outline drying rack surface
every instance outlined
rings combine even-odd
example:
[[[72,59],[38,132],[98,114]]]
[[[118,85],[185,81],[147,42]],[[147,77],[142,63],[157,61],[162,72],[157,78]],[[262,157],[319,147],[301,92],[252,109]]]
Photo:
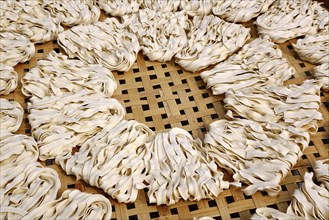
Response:
[[[180,127],[190,132],[194,137],[202,140],[209,124],[214,121],[224,117],[225,111],[223,104],[224,95],[213,96],[211,90],[207,88],[198,73],[191,73],[184,70],[172,62],[162,63],[150,61],[140,53],[136,62],[128,72],[113,72],[119,85],[113,97],[119,100],[126,109],[126,119],[134,119],[149,126],[153,130],[158,132],[175,127]],[[52,159],[41,163],[45,166],[55,169],[59,174],[62,185],[59,195],[66,189],[77,189],[91,193],[97,193],[105,195],[111,201],[113,209],[112,219],[191,219],[195,217],[209,216],[218,219],[249,219],[254,212],[256,208],[268,206],[285,212],[289,204],[294,190],[300,186],[303,180],[304,173],[312,171],[312,166],[316,160],[328,158],[329,142],[329,93],[321,92],[321,104],[320,109],[324,119],[315,135],[311,135],[310,146],[292,170],[281,183],[282,191],[275,197],[270,196],[263,192],[258,192],[251,196],[245,196],[237,186],[226,190],[213,200],[189,201],[182,201],[170,206],[158,206],[148,203],[147,193],[141,189],[135,203],[128,204],[120,203],[112,199],[100,189],[88,185],[82,181],[77,181],[74,176],[67,176]],[[286,84],[301,84],[304,80],[313,78],[311,71],[314,65],[301,60],[293,49],[291,44],[297,41],[294,39],[279,45],[285,57],[295,68],[297,72]],[[64,53],[55,40],[44,44],[36,44],[36,55],[29,61],[15,67],[20,79],[32,68],[36,66],[37,61],[46,57],[49,52],[53,50]],[[28,100],[21,92],[20,82],[15,91],[8,95],[0,97],[20,102],[25,111],[23,122],[20,128],[16,133],[31,135],[30,127],[27,117],[27,104]],[[252,21],[242,25],[251,28],[252,38],[257,37],[257,31]]]

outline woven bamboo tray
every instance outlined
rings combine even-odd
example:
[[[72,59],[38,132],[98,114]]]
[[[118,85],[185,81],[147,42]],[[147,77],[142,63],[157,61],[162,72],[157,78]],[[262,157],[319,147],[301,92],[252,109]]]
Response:
[[[216,120],[223,118],[225,111],[223,104],[224,95],[213,96],[211,90],[207,89],[198,73],[191,73],[183,70],[172,62],[162,63],[150,61],[140,53],[136,62],[129,72],[113,72],[119,85],[113,97],[119,100],[126,109],[126,119],[134,119],[146,124],[154,131],[158,132],[175,127],[180,127],[190,132],[194,137],[202,140],[207,130],[207,125]],[[120,203],[110,198],[101,190],[87,185],[82,181],[76,181],[74,176],[68,176],[51,159],[41,163],[45,166],[55,169],[59,174],[62,185],[59,195],[66,189],[77,189],[91,193],[98,193],[104,195],[111,200],[113,211],[112,219],[191,219],[195,217],[210,216],[216,219],[249,219],[254,212],[256,208],[267,206],[286,211],[294,191],[302,182],[304,173],[311,171],[315,161],[321,159],[328,158],[329,142],[329,94],[321,91],[321,105],[320,110],[324,118],[317,133],[311,136],[310,146],[305,153],[285,179],[281,182],[282,190],[277,197],[272,197],[263,192],[258,192],[251,196],[245,196],[236,186],[226,190],[213,200],[189,201],[183,201],[171,206],[158,206],[148,203],[146,192],[140,190],[138,198],[135,203],[128,204]],[[285,84],[300,84],[306,79],[313,78],[311,71],[314,66],[299,59],[291,45],[295,40],[280,44],[280,48],[291,64],[296,68],[297,72],[292,79],[288,80]],[[45,58],[48,53],[53,50],[64,53],[55,40],[54,41],[43,44],[36,44],[36,55],[28,62],[17,65],[15,69],[19,75],[20,80],[25,73],[35,66],[38,60]],[[25,110],[24,120],[17,133],[31,135],[30,126],[28,122],[26,109],[28,100],[21,92],[21,83],[13,93],[1,97],[19,102]],[[257,37],[256,27],[250,22],[243,25],[251,28],[253,38]]]

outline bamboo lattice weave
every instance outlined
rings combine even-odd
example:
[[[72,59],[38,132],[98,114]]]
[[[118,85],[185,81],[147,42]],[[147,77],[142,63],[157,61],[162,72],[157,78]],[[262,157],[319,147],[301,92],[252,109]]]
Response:
[[[150,61],[139,52],[137,61],[128,72],[113,72],[119,85],[113,96],[126,108],[126,119],[134,119],[149,126],[153,131],[158,132],[175,127],[180,127],[190,132],[194,137],[203,140],[208,124],[224,117],[225,111],[223,104],[224,95],[213,96],[211,90],[207,89],[199,74],[187,72],[172,62],[161,63]],[[214,200],[202,200],[198,202],[182,201],[172,206],[158,206],[148,203],[147,193],[143,191],[139,192],[138,198],[135,203],[128,204],[120,203],[112,199],[101,190],[87,185],[82,181],[76,181],[73,176],[68,176],[51,160],[47,160],[41,164],[56,170],[59,174],[62,184],[59,194],[68,189],[78,189],[86,192],[103,194],[109,198],[113,206],[113,219],[189,219],[195,217],[209,216],[218,219],[249,219],[254,212],[256,208],[268,206],[285,212],[294,191],[301,183],[303,175],[307,172],[311,171],[315,161],[328,157],[329,143],[329,93],[321,92],[321,104],[320,109],[324,119],[320,125],[317,133],[311,136],[310,146],[286,178],[281,182],[282,190],[277,197],[272,197],[264,193],[258,192],[251,196],[246,196],[237,188],[233,186],[222,193]],[[280,46],[285,58],[294,66],[297,72],[286,84],[300,84],[306,79],[313,78],[311,70],[315,66],[299,59],[297,55],[293,50],[292,45],[296,39],[280,44]],[[19,81],[25,73],[35,66],[37,61],[44,58],[52,50],[64,52],[55,41],[36,45],[36,54],[29,62],[17,65],[15,69],[19,75]],[[15,91],[0,98],[5,98],[19,102],[25,110],[23,123],[17,133],[31,135],[26,111],[28,99],[24,97],[21,91],[20,82]],[[256,27],[250,22],[243,25],[252,29],[252,38],[257,37]]]

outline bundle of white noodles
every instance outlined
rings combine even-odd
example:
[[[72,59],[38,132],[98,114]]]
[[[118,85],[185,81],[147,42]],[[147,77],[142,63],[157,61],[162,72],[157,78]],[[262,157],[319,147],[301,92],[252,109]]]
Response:
[[[307,148],[310,138],[308,133],[290,126],[284,126],[274,123],[270,123],[265,126],[253,121],[242,119],[236,119],[230,122],[224,119],[216,121],[209,125],[209,131],[205,136],[204,142],[207,153],[217,164],[220,167],[226,168],[229,172],[234,174],[233,177],[236,181],[245,183],[249,186],[242,190],[247,195],[251,195],[258,191],[266,191],[271,195],[276,195],[281,189],[280,182],[288,173],[302,155],[303,150]]]
[[[0,95],[7,95],[13,91],[14,91],[17,86],[18,76],[19,75],[15,72],[13,67],[0,64]]]
[[[19,219],[28,212],[42,204],[55,199],[61,184],[57,174],[54,170],[47,168],[43,168],[40,164],[36,162],[38,158],[38,149],[37,144],[33,138],[20,134],[13,134],[5,130],[0,130],[0,164],[1,168],[0,177],[0,205],[1,209],[0,216],[1,219]]]
[[[329,190],[329,172],[328,174],[329,166],[329,159],[323,159],[325,160],[321,160],[315,161],[314,167],[313,169],[315,173],[316,179],[323,184],[324,187],[328,190]]]
[[[318,66],[313,69],[313,72],[315,76],[320,82],[322,85],[322,89],[326,90],[324,91],[329,91],[329,63],[325,63]]]
[[[95,64],[99,63],[110,70],[125,71],[129,70],[136,60],[140,48],[137,37],[133,34],[128,32],[123,24],[122,24],[115,18],[108,18],[103,22],[97,22],[91,25],[81,25],[73,27],[70,29],[65,31],[58,36],[58,43],[63,48],[70,58],[77,57],[84,62],[90,64]]]
[[[8,169],[1,169],[0,201],[1,210],[0,215],[0,219],[20,219],[29,212],[43,204],[55,199],[58,191],[61,185],[60,180],[56,171],[52,169],[43,167],[37,162],[31,162],[25,165],[8,167]]]
[[[212,9],[213,14],[214,14],[223,19],[230,22],[245,22],[249,21],[253,18],[254,18],[267,11],[272,4],[275,0],[235,0],[233,1],[217,0]]]
[[[34,55],[35,53],[35,49],[34,45],[30,41],[30,40],[23,35],[17,33],[11,32],[1,31],[0,34],[0,40],[1,44],[0,53],[1,61],[0,59],[0,64],[12,67],[18,64],[18,63],[22,63],[27,61],[31,59]],[[2,2],[0,2],[1,6]]]
[[[295,72],[295,70],[285,58],[283,58],[282,53],[278,46],[272,42],[270,40],[266,35],[265,37],[256,39],[245,45],[239,53],[232,56],[227,60],[217,65],[212,69],[201,73],[201,76],[207,85],[207,87],[212,89],[214,95],[224,94],[228,89],[232,89],[236,91],[247,88],[274,84],[283,85],[283,82],[289,79]]]
[[[328,24],[329,16],[329,12],[325,9],[321,7],[321,3],[316,1],[308,0],[279,0],[274,3],[272,7],[263,14],[258,17],[256,22],[258,33],[261,35],[266,35],[270,36],[273,41],[278,43],[282,43],[288,40],[301,36],[313,34],[317,33],[319,29],[323,29]]]
[[[104,128],[92,138],[82,145],[78,152],[73,155],[69,154],[64,156],[58,156],[55,161],[60,165],[68,175],[75,175],[78,179],[82,179],[89,184],[103,189],[108,194],[120,202],[133,202],[137,199],[138,189],[141,189],[147,171],[145,164],[144,157],[146,153],[145,144],[154,134],[147,126],[136,121],[128,121],[124,120],[114,126],[108,126]]]
[[[43,160],[54,158],[59,155],[70,153],[73,147],[80,146],[87,140],[98,132],[104,127],[110,124],[117,124],[123,119],[125,112],[120,103],[115,99],[111,99],[100,93],[91,93],[85,90],[82,90],[74,94],[66,94],[46,97],[41,99],[35,98],[31,98],[31,103],[28,103],[28,109],[30,113],[28,117],[31,125],[33,137],[38,141],[40,155],[40,159]]]
[[[146,144],[147,153],[144,157],[147,167],[148,174],[146,178],[149,201],[158,205],[165,204],[169,205],[177,202],[181,199],[186,200],[197,200],[216,197],[221,192],[229,187],[229,183],[223,180],[223,173],[217,169],[216,164],[212,161],[208,161],[203,151],[202,143],[199,139],[195,140],[187,131],[179,128],[174,128],[167,132],[157,134],[153,141]]]
[[[306,37],[297,40],[296,44],[293,44],[293,47],[301,59],[316,64],[328,64],[329,62],[329,26],[328,26],[319,33],[314,35],[307,35]]]
[[[141,1],[142,0],[97,0],[97,3],[101,9],[102,9],[107,13],[113,16],[118,16],[120,17],[129,14],[138,12]]]
[[[82,90],[87,90],[105,94],[106,96],[111,97],[117,87],[117,83],[110,70],[107,69],[98,64],[85,64],[79,60],[75,59],[68,59],[65,55],[52,52],[48,54],[47,59],[38,61],[37,66],[28,71],[22,79],[22,92],[25,96],[29,96],[43,98],[46,96],[61,95],[68,93],[75,93]]]
[[[0,130],[7,130],[11,132],[16,132],[19,128],[21,124],[23,119],[24,111],[20,104],[18,102],[14,101],[10,101],[6,99],[1,98],[0,101]]]
[[[306,219],[314,219],[325,220],[329,219],[329,191],[325,187],[319,186],[314,183],[312,179],[313,173],[305,173],[304,178],[304,183],[300,189],[295,190],[294,195],[293,193],[292,198],[289,208],[288,206],[287,214],[300,216]]]
[[[189,21],[187,16],[182,12],[175,12],[160,13],[157,11],[150,10],[148,9],[144,9],[135,14],[124,16],[122,20],[125,25],[129,27],[130,31],[138,36],[143,54],[147,56],[150,60],[162,62],[170,61],[175,54],[181,50],[187,41],[187,37],[185,32],[189,26]]]
[[[42,5],[42,1],[0,1],[0,21],[2,30],[9,32],[13,32],[24,35],[28,38],[35,43],[43,43],[52,40],[56,39],[58,33],[64,30],[58,23],[56,23],[53,19],[48,11],[43,10]]]
[[[53,18],[54,18],[56,23],[64,24],[62,25],[67,26],[72,26],[80,24],[89,24],[94,23],[99,20],[100,14],[100,9],[94,4],[96,0],[64,0],[66,1],[58,0],[43,0],[42,5],[43,9],[48,10]]]
[[[13,134],[10,132],[5,130],[1,130],[0,141],[0,150],[1,148],[0,155],[1,155],[0,160],[1,170],[6,170],[15,167],[19,170],[20,168],[24,168],[27,164],[32,163],[37,161],[39,154],[37,144],[33,138],[25,135],[19,134]]]
[[[316,133],[318,128],[318,124],[322,119],[322,115],[319,111],[321,102],[320,97],[320,84],[313,80],[307,80],[301,85],[278,86],[274,85],[263,87],[258,87],[246,89],[238,91],[230,90],[227,92],[224,100],[226,112],[226,117],[231,119],[239,117],[262,123],[274,122],[284,125],[289,125],[312,133]]]
[[[179,9],[180,3],[181,0],[140,0],[141,4],[141,7],[145,9],[150,9],[161,13],[166,12],[175,12]]]
[[[216,1],[214,0],[180,0],[180,8],[181,10],[186,12],[189,16],[205,16],[211,14],[213,6],[214,6]]]
[[[328,189],[323,186],[319,186],[314,183],[312,179],[314,173],[305,173],[304,178],[304,182],[299,190],[297,188],[292,196],[292,200],[285,214],[277,210],[270,208],[259,208],[256,210],[256,214],[253,215],[251,219],[256,220],[289,219],[289,220],[294,219],[298,220],[307,219],[312,219],[327,220],[329,217],[329,193]],[[319,164],[325,161],[317,161],[315,166],[319,165],[322,168],[321,173],[326,173],[327,178],[328,176],[328,165],[323,167],[324,166]],[[328,178],[325,179],[316,179],[327,185],[324,186],[328,186]],[[319,171],[316,167],[315,171],[316,173]],[[317,175],[316,174],[317,178],[322,177]]]
[[[38,207],[30,212],[26,215],[21,218],[25,220],[38,219],[85,219],[100,220],[111,219],[112,212],[112,208],[111,204],[109,200],[103,196],[99,194],[92,194],[81,192],[78,190],[66,190],[59,199],[46,203]]]
[[[193,18],[193,22],[188,34],[188,42],[175,56],[175,62],[187,70],[193,72],[206,68],[210,65],[215,64],[225,59],[245,44],[245,43],[250,37],[250,28],[245,28],[241,25],[227,22],[219,18],[212,15],[208,16],[202,17],[197,16]]]

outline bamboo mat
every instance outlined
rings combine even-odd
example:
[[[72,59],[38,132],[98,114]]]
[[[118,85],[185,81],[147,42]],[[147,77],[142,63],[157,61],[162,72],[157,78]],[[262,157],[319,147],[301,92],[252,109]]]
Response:
[[[136,62],[129,72],[113,72],[119,85],[113,97],[119,100],[126,109],[126,119],[134,119],[145,124],[157,132],[176,127],[180,127],[190,132],[194,137],[202,140],[207,130],[207,125],[216,120],[223,118],[225,112],[223,104],[224,95],[213,96],[211,90],[207,89],[198,73],[191,73],[183,70],[172,62],[162,63],[150,61],[140,53]],[[102,190],[89,186],[82,181],[76,181],[73,176],[68,176],[51,159],[41,163],[45,166],[55,169],[59,174],[62,185],[59,195],[66,189],[77,189],[91,193],[100,193],[109,198],[113,206],[113,212],[112,219],[191,219],[195,217],[210,216],[216,219],[249,219],[254,212],[256,208],[268,206],[286,212],[293,191],[301,185],[304,173],[311,171],[315,161],[321,159],[328,158],[329,142],[329,94],[322,91],[321,96],[322,103],[320,109],[324,119],[320,125],[317,133],[311,136],[310,146],[294,168],[281,183],[282,189],[278,196],[272,197],[263,192],[258,192],[251,196],[245,196],[236,186],[226,190],[213,200],[189,201],[183,201],[171,206],[158,206],[148,203],[146,192],[141,190],[135,203],[128,204],[120,203],[110,198]],[[315,66],[299,59],[291,45],[295,40],[280,44],[280,48],[291,64],[296,68],[297,72],[292,79],[288,80],[285,84],[300,84],[306,79],[313,78],[311,70]],[[43,44],[36,44],[36,54],[30,61],[15,67],[20,79],[34,66],[39,59],[45,58],[48,53],[53,50],[64,53],[55,40],[54,41]],[[26,109],[28,100],[21,92],[21,83],[14,92],[0,98],[6,98],[19,102],[25,110],[24,120],[17,133],[31,135],[30,127],[28,122]],[[257,37],[256,27],[250,22],[243,25],[252,28],[252,37]]]

